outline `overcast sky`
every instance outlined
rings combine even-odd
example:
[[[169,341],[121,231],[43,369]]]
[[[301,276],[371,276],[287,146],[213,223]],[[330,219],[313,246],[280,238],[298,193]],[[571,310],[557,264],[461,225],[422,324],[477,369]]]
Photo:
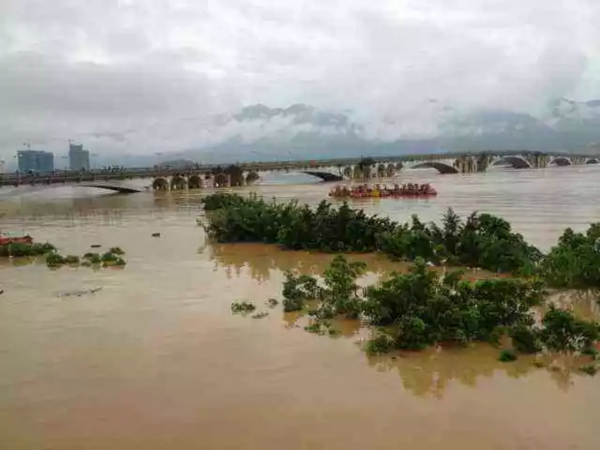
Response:
[[[539,113],[549,99],[562,96],[583,100],[600,97],[600,0],[0,0],[0,158],[9,159],[22,144],[63,152],[69,138],[84,142],[92,151],[142,153],[174,151],[220,140],[219,130],[210,125],[214,114],[233,112],[248,104],[261,103],[275,108],[301,102],[328,109],[351,109],[370,122],[427,121],[428,98],[460,108],[501,108]]]

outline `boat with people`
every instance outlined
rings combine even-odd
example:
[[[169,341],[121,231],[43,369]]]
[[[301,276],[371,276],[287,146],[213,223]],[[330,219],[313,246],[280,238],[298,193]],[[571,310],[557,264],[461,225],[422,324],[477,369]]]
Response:
[[[33,244],[33,239],[30,235],[14,236],[9,236],[5,234],[0,232],[0,246],[12,244]]]
[[[384,198],[388,197],[395,198],[429,198],[437,195],[437,191],[428,183],[421,184],[413,183],[406,183],[402,185],[394,184],[391,188],[384,185],[376,184],[372,186],[365,184],[350,187],[338,185],[329,192],[329,197],[340,198]]]

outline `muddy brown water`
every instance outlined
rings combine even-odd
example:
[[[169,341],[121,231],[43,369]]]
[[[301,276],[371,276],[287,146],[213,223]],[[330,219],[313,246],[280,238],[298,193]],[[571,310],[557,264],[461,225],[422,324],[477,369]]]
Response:
[[[434,349],[398,357],[369,358],[359,348],[365,335],[354,323],[339,323],[340,337],[321,337],[304,332],[301,320],[264,305],[269,297],[279,298],[284,270],[291,269],[320,274],[332,256],[286,252],[262,245],[210,245],[196,223],[201,193],[112,195],[82,188],[22,189],[0,189],[0,230],[31,233],[37,240],[54,242],[63,254],[87,252],[91,244],[124,247],[128,264],[124,269],[63,268],[51,271],[42,265],[2,261],[0,267],[0,392],[0,447],[8,450],[71,449],[330,449],[600,449],[600,379],[570,371],[569,357],[549,368],[535,368],[528,357],[507,365],[497,361],[497,350],[481,344],[465,349]],[[354,203],[367,211],[405,221],[413,212],[426,220],[438,220],[449,205],[462,215],[477,209],[506,217],[531,242],[547,250],[567,225],[582,231],[590,221],[600,220],[600,167],[572,167],[533,171],[498,171],[466,176],[440,176],[427,171],[402,174],[400,179],[430,181],[440,193],[436,199],[414,201],[381,199]],[[286,185],[284,175],[247,190],[315,204],[325,197],[329,187],[322,184]],[[262,320],[230,314],[232,300],[249,299],[271,314]],[[378,255],[363,256],[371,271],[366,281],[374,281],[385,272],[403,268]],[[593,298],[583,297],[569,300],[581,314],[598,318],[598,306]],[[99,288],[103,289],[85,296],[58,296],[62,292]]]

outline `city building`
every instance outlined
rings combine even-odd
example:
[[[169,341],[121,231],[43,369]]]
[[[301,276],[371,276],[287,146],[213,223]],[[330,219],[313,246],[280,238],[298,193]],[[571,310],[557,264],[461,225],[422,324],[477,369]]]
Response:
[[[54,171],[54,154],[50,152],[37,150],[31,150],[21,150],[17,151],[18,169],[21,172],[49,173]]]
[[[90,171],[90,164],[89,151],[83,149],[83,144],[75,144],[69,143],[69,166],[70,170],[77,171]]]

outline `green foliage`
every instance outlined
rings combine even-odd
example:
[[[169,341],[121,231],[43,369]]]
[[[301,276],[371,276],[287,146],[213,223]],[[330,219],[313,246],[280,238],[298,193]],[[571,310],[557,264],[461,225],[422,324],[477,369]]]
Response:
[[[584,351],[591,348],[600,338],[600,325],[595,322],[582,320],[575,317],[572,312],[555,308],[551,306],[549,311],[545,314],[542,320],[543,327],[540,333],[540,337],[541,341],[548,349],[558,351]]]
[[[117,255],[109,251],[109,252],[104,253],[101,257],[102,262],[104,266],[124,266],[126,263],[124,259]]]
[[[237,194],[223,193],[214,193],[216,194],[209,195],[203,198],[201,201],[206,211],[213,211],[222,209],[230,207],[235,207],[240,206],[245,203],[245,199]]]
[[[600,223],[595,223],[590,226],[585,234],[579,233],[574,233],[572,229],[568,228],[559,239],[558,243],[544,259],[541,268],[541,273],[549,286],[560,288],[600,288],[600,246],[596,243],[600,237]]]
[[[45,256],[45,262],[48,267],[55,268],[64,265],[80,266],[80,264],[86,266],[102,264],[106,266],[114,265],[117,266],[122,266],[126,264],[125,260],[119,256],[125,253],[120,247],[114,247],[108,252],[101,256],[97,253],[86,253],[81,258],[76,255],[71,255],[63,256],[57,253],[55,248],[52,244],[46,243],[41,244],[36,243],[32,244],[12,244],[0,246],[0,257],[6,257],[10,256],[17,257],[26,257]]]
[[[59,254],[54,252],[49,254],[48,254],[46,258],[46,263],[48,267],[57,267],[62,265],[66,263],[65,258]]]
[[[231,306],[231,311],[235,314],[247,314],[256,310],[256,306],[252,303],[250,302],[243,301],[239,302],[233,302]]]
[[[306,301],[313,300],[320,297],[320,290],[316,278],[306,275],[295,276],[292,272],[286,272],[282,290],[284,312],[288,312],[299,311],[303,309]]]
[[[526,243],[521,235],[512,232],[510,224],[502,219],[486,214],[479,215],[474,213],[463,223],[460,217],[449,208],[443,219],[441,228],[434,223],[426,225],[419,221],[417,216],[413,214],[411,224],[396,227],[395,231],[382,234],[380,241],[380,250],[397,259],[413,260],[419,257],[437,264],[444,262],[451,264],[478,267],[497,272],[509,272],[522,275],[532,275],[542,255],[538,249]]]
[[[414,215],[410,224],[400,225],[387,218],[366,215],[363,210],[351,209],[346,202],[337,209],[324,200],[315,209],[293,202],[286,204],[269,203],[255,197],[246,198],[233,194],[213,194],[204,198],[205,209],[210,212],[207,223],[204,227],[209,237],[219,242],[259,242],[279,244],[287,249],[297,250],[302,249],[329,252],[364,252],[381,251],[396,259],[414,260],[420,258],[436,263],[446,262],[479,267],[500,272],[510,272],[528,275],[533,273],[541,257],[539,250],[527,244],[520,235],[512,232],[508,222],[487,214],[473,214],[463,223],[450,208],[445,216],[442,229],[435,224],[424,224]]]
[[[597,365],[594,363],[589,363],[584,365],[579,368],[580,371],[587,374],[591,376],[593,376],[597,373],[598,369]]]
[[[531,308],[541,302],[543,291],[542,287],[538,282],[513,279],[484,280],[473,283],[461,281],[461,271],[451,272],[442,278],[428,269],[423,261],[419,260],[408,274],[394,274],[379,286],[366,288],[366,300],[363,306],[364,315],[376,325],[391,326],[394,330],[397,348],[418,349],[440,342],[454,342],[462,344],[475,340],[488,341],[493,339],[498,327],[520,324],[529,325],[533,323]]]
[[[37,243],[30,244],[20,243],[10,243],[12,244],[0,245],[0,257],[31,257],[44,255],[56,251],[56,249],[52,244],[46,243],[41,244]]]
[[[539,352],[542,348],[539,336],[539,331],[522,323],[519,323],[510,328],[509,334],[512,339],[513,346],[519,353],[533,354]]]
[[[79,265],[80,261],[80,260],[79,256],[75,255],[66,255],[68,256],[64,257],[64,263],[70,265]]]
[[[285,312],[303,310],[309,300],[317,303],[309,313],[312,319],[306,330],[318,334],[336,334],[331,328],[331,320],[340,316],[365,319],[377,327],[373,338],[366,342],[365,350],[370,354],[384,353],[394,349],[420,350],[428,346],[443,343],[466,344],[473,341],[484,341],[499,344],[501,337],[508,333],[514,349],[502,351],[500,361],[514,361],[516,352],[534,354],[545,348],[552,351],[574,351],[595,355],[594,345],[600,340],[600,324],[575,318],[571,312],[551,307],[542,320],[541,327],[535,324],[532,308],[541,305],[545,292],[544,284],[538,280],[502,278],[471,282],[462,280],[462,271],[454,271],[441,276],[428,268],[423,260],[419,259],[407,274],[394,273],[380,284],[359,290],[356,280],[366,269],[364,263],[350,262],[342,255],[337,255],[326,269],[321,287],[315,277],[286,272],[283,287],[283,304]],[[254,304],[232,304],[232,311],[254,311]]]
[[[91,264],[97,265],[102,263],[102,258],[100,254],[96,253],[89,252],[85,254],[84,254],[82,259],[87,262]]]
[[[317,334],[322,335],[326,333],[327,329],[320,321],[316,321],[304,327],[305,331],[315,334]]]
[[[80,260],[79,256],[73,255],[68,255],[65,257],[55,252],[46,255],[46,263],[48,267],[55,268],[64,265],[72,265],[77,266],[80,264]]]
[[[511,349],[506,349],[501,351],[498,359],[502,362],[511,362],[516,360],[517,356],[515,352]]]
[[[203,198],[208,220],[203,226],[210,238],[220,242],[260,242],[278,244],[287,249],[332,252],[367,252],[380,251],[395,259],[414,261],[419,258],[431,263],[478,267],[492,271],[525,276],[539,275],[550,287],[571,288],[600,288],[600,223],[592,224],[584,235],[567,229],[555,247],[545,256],[535,247],[528,244],[520,234],[513,232],[508,222],[492,215],[473,213],[463,221],[451,208],[447,211],[440,226],[421,222],[417,216],[413,216],[409,224],[398,224],[387,218],[368,216],[361,210],[351,209],[346,202],[337,209],[324,200],[315,209],[293,202],[282,204],[267,202],[254,196],[246,198],[235,194],[219,193]]]
[[[332,309],[334,315],[345,315],[349,318],[357,318],[361,312],[361,302],[357,294],[359,287],[356,283],[356,279],[366,271],[366,264],[362,262],[348,262],[346,258],[341,255],[337,255],[329,266],[325,273],[324,282],[326,286],[321,295],[324,303]]]
[[[367,341],[365,346],[365,350],[367,354],[372,355],[384,354],[389,352],[394,349],[395,345],[395,341],[393,337],[388,334],[383,332],[379,332],[373,337]]]

